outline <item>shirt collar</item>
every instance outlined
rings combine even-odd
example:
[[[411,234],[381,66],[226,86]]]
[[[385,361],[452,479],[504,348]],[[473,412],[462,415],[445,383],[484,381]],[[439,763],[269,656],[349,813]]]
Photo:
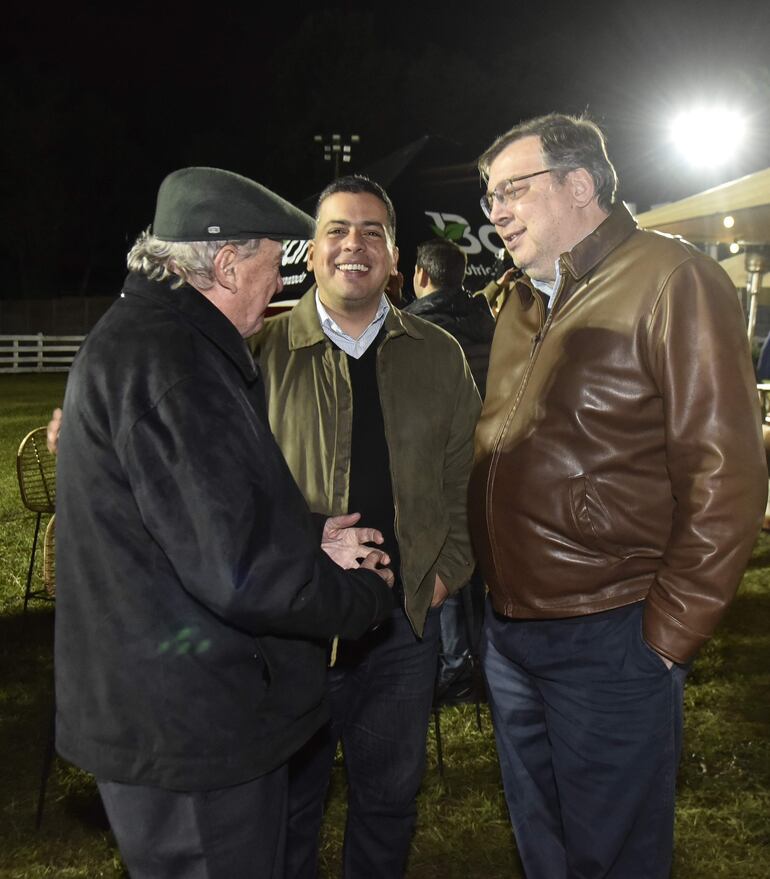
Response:
[[[390,308],[389,302],[383,293],[376,313],[372,321],[357,339],[353,338],[335,322],[323,305],[316,288],[315,295],[315,304],[322,330],[327,337],[338,347],[356,359],[362,356],[377,336],[381,327]]]
[[[552,298],[555,291],[558,289],[561,278],[561,269],[560,260],[558,259],[554,262],[555,270],[554,281],[538,280],[530,279],[533,287],[543,294],[549,302]]]

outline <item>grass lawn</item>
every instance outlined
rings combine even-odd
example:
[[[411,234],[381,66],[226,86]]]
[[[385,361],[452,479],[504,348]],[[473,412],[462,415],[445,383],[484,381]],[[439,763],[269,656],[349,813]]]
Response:
[[[0,754],[0,879],[35,877],[114,879],[125,876],[90,776],[57,760],[50,780],[42,829],[34,832],[35,803],[51,703],[52,607],[37,603],[24,618],[21,613],[23,586],[34,519],[20,504],[15,475],[15,449],[25,432],[46,422],[51,408],[63,398],[63,376],[0,376]],[[696,661],[687,687],[684,749],[679,785],[675,879],[767,879],[770,870],[770,536],[761,535],[738,596],[720,630]],[[501,792],[490,722],[484,711],[482,732],[477,731],[472,707],[444,709],[442,723],[446,769],[443,780],[437,772],[432,726],[428,742],[428,767],[419,804],[418,825],[408,875],[412,879],[514,879],[521,876]],[[338,765],[334,773],[322,853],[325,876],[337,876],[344,822],[344,772]]]

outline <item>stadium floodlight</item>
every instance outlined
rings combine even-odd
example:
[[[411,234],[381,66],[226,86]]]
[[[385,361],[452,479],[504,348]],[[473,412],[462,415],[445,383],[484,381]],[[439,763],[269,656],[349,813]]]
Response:
[[[746,131],[745,119],[740,112],[723,107],[697,107],[677,115],[671,126],[671,138],[679,150],[692,164],[703,167],[715,167],[734,157],[744,139]]]

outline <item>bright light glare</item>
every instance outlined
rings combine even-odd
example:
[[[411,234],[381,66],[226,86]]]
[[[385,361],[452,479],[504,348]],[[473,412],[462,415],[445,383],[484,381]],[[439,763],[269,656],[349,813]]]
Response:
[[[737,242],[733,242],[729,245],[729,249],[730,253],[734,254],[738,254],[740,251],[740,246]]]
[[[728,229],[732,228],[735,224],[735,220],[732,215],[728,215],[723,218],[723,223],[724,227]]]
[[[701,166],[716,166],[734,156],[741,144],[745,134],[745,120],[739,112],[717,107],[711,108],[700,107],[681,114],[675,118],[671,128],[671,134],[673,141],[686,158],[694,164]]]

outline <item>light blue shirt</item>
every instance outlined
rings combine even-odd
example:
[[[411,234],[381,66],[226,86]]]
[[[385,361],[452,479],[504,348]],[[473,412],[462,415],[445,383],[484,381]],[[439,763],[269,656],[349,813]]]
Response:
[[[338,347],[353,358],[358,359],[363,355],[379,333],[390,307],[387,299],[383,293],[375,317],[357,340],[352,337],[342,329],[330,316],[321,302],[316,289],[315,296],[316,307],[322,329],[326,336]]]
[[[555,276],[553,282],[531,279],[531,283],[539,292],[543,293],[547,300],[547,309],[552,306],[551,300],[555,292],[559,287],[561,279],[560,263],[558,259],[555,262]]]

